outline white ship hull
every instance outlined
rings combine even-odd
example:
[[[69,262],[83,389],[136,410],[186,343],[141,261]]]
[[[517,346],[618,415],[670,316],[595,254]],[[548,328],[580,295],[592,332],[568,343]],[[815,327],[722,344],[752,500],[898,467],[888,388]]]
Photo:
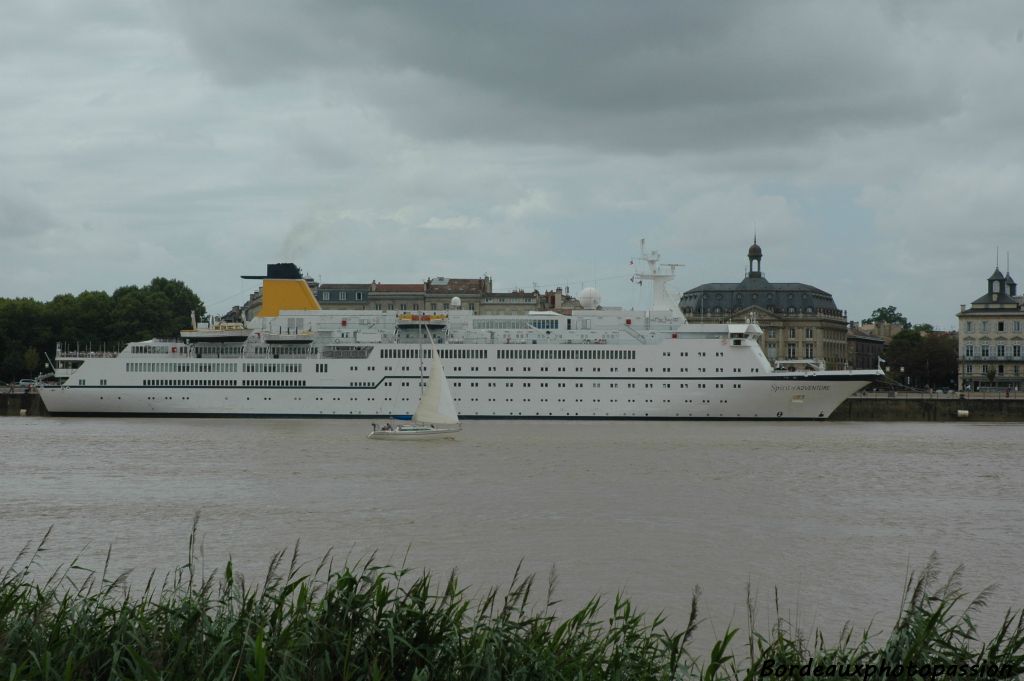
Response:
[[[517,360],[491,374],[492,361],[445,360],[446,371],[460,418],[681,419],[825,419],[848,397],[880,374],[872,371],[772,372],[744,375],[722,366],[670,366],[636,361],[586,362],[564,365]],[[183,385],[139,385],[140,380],[123,370],[123,358],[88,359],[63,386],[39,389],[46,407],[51,414],[243,417],[335,417],[379,418],[413,413],[420,395],[420,375],[389,372],[371,356],[361,368],[350,360],[302,361],[301,379],[277,379],[305,385],[241,386],[245,378],[222,378],[251,374],[212,372],[217,378],[194,378],[201,373],[184,372],[189,378],[170,379]],[[329,366],[323,374],[314,373],[316,363]],[[230,385],[202,385],[203,381],[221,381]]]

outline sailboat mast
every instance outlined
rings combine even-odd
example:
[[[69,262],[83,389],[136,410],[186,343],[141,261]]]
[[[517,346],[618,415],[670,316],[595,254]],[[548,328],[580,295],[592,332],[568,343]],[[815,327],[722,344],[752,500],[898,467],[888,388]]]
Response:
[[[421,328],[421,333],[418,338],[419,344],[419,365],[420,377],[419,384],[421,395],[422,396],[424,389],[424,354],[422,341],[425,330],[425,325],[421,322],[420,326]]]

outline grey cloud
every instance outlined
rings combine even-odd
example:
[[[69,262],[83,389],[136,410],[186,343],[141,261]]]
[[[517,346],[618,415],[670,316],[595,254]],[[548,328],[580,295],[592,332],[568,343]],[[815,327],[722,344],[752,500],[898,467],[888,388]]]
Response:
[[[1017,37],[1024,11],[1014,2],[992,0],[983,12],[963,2],[654,2],[629,5],[607,1],[487,3],[192,0],[80,2],[12,0],[0,28],[0,233],[20,261],[0,270],[2,293],[39,295],[147,280],[157,274],[181,276],[210,301],[226,298],[240,286],[236,275],[285,257],[333,280],[408,279],[441,274],[474,276],[487,269],[502,285],[588,281],[626,264],[640,237],[687,264],[678,287],[738,277],[754,223],[764,236],[772,277],[805,281],[836,293],[841,305],[865,314],[899,291],[912,318],[944,324],[989,271],[995,244],[1016,252],[1024,143],[1018,133],[1024,90],[1015,87],[1024,55]],[[627,304],[635,292],[624,280],[599,283],[609,302]],[[941,295],[916,292],[941,269]]]
[[[213,73],[228,83],[241,85],[309,75],[319,77],[334,91],[369,97],[394,124],[421,137],[584,145],[595,148],[644,151],[797,144],[829,131],[911,125],[954,114],[961,104],[946,72],[936,68],[916,29],[919,18],[907,12],[896,18],[882,4],[649,2],[641,9],[612,2],[545,3],[401,3],[369,7],[311,2],[299,9],[278,3],[187,3],[169,5],[190,45]]]
[[[59,222],[49,211],[38,202],[24,196],[0,193],[0,238],[14,240],[22,240],[31,237],[41,238],[59,227]]]

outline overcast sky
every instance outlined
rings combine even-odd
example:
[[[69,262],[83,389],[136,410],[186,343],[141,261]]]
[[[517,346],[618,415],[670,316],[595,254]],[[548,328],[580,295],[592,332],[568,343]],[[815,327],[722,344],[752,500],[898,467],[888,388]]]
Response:
[[[5,0],[0,33],[0,296],[49,299],[56,294],[147,283],[154,275],[182,279],[218,313],[245,299],[252,286],[238,275],[263,273],[267,262],[292,261],[323,282],[416,282],[430,276],[493,276],[496,288],[597,285],[607,305],[638,305],[640,290],[628,283],[630,261],[645,239],[669,261],[685,263],[674,288],[741,279],[755,229],[769,281],[802,282],[826,289],[854,320],[883,305],[895,305],[912,320],[952,329],[959,306],[981,295],[999,250],[1024,285],[1024,2],[605,2],[601,0],[490,2],[372,2],[249,0]]]

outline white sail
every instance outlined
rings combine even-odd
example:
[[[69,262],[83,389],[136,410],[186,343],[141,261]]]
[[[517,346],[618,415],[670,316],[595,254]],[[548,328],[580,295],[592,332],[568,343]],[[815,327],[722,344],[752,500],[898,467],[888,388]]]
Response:
[[[458,416],[437,350],[433,348],[431,355],[431,368],[426,387],[413,418],[415,422],[431,425],[453,425],[459,423]]]

